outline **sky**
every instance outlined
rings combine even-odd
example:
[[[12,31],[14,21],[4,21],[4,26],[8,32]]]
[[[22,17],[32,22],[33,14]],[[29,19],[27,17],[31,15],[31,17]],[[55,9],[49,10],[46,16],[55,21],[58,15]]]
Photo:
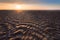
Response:
[[[46,4],[44,3],[53,4],[60,4],[60,0],[0,0],[0,2],[9,2],[7,3],[11,2],[9,3],[14,2],[18,2],[29,3],[39,3],[37,4],[42,3]]]
[[[60,0],[0,0],[0,10],[3,7],[3,8],[6,7],[7,8],[6,6],[8,5],[15,5],[13,3],[19,3],[19,4],[24,4],[24,6],[26,6],[27,7],[28,6],[28,8],[33,9],[35,8],[35,9],[41,9],[41,7],[44,7],[44,10],[46,8],[46,9],[60,9]],[[32,8],[30,8],[30,7],[32,7]],[[31,6],[29,7],[29,6]],[[33,7],[35,7],[33,8]],[[8,4],[9,3],[9,4]],[[11,4],[12,3],[12,4]],[[8,7],[9,7],[9,6]],[[12,7],[12,6],[11,7]],[[35,8],[36,7],[36,8]]]

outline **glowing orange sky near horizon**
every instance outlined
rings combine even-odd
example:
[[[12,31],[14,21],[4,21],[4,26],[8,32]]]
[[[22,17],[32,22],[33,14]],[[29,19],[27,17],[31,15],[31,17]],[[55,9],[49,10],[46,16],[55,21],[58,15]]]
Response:
[[[60,9],[60,7],[55,5],[56,6],[50,5],[43,5],[31,4],[23,4],[11,3],[0,3],[0,10],[48,10],[53,9],[51,10],[56,9]]]

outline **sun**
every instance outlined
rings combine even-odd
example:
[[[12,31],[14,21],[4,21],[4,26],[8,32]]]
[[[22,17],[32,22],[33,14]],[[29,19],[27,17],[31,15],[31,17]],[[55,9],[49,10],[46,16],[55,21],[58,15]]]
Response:
[[[22,5],[16,4],[14,5],[15,13],[16,11],[19,15],[20,12],[24,12],[20,9],[22,9]]]
[[[18,10],[20,10],[22,8],[21,5],[15,5],[15,9]]]

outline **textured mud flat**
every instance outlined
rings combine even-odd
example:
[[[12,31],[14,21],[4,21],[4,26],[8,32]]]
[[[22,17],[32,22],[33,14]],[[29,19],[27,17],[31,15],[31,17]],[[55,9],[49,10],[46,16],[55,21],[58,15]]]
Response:
[[[43,11],[39,10],[35,11],[37,10],[33,11],[32,10],[30,11],[16,12],[14,9],[14,11],[12,10],[7,11],[9,10],[1,10],[0,13],[0,40],[60,40],[60,11]]]

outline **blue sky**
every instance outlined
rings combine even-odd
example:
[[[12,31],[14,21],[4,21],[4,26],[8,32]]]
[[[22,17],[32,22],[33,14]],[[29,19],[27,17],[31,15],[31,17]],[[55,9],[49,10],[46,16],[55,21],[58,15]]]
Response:
[[[46,4],[44,3],[49,4],[60,4],[60,0],[0,0],[0,2],[21,2],[25,3],[23,2],[28,3],[36,3],[40,4],[41,3]]]
[[[60,4],[60,0],[43,0],[41,1],[49,4]]]

